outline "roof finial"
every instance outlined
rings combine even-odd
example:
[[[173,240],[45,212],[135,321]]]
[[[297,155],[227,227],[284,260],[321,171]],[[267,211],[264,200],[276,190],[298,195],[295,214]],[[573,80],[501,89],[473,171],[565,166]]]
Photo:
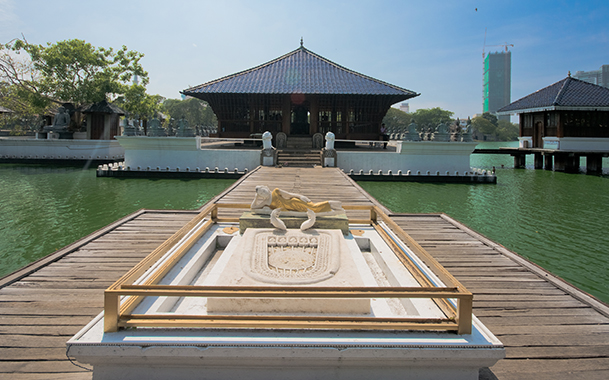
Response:
[[[568,77],[571,77],[571,73],[572,72],[568,71]]]
[[[300,44],[301,47],[303,47],[303,37],[301,37]]]

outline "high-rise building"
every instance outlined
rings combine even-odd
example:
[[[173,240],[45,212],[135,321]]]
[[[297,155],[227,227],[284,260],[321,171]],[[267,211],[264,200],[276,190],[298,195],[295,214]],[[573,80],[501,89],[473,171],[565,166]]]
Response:
[[[409,104],[408,102],[404,102],[400,104],[399,109],[400,110],[406,113],[409,113]]]
[[[504,51],[506,52],[488,53],[484,61],[483,86],[483,113],[488,112],[494,114],[499,109],[511,103],[511,51]],[[500,116],[498,119],[510,121],[510,116]]]
[[[578,71],[572,75],[574,78],[582,80],[586,82],[602,86],[608,88],[609,86],[609,65],[607,64],[601,66],[599,70],[587,71]]]

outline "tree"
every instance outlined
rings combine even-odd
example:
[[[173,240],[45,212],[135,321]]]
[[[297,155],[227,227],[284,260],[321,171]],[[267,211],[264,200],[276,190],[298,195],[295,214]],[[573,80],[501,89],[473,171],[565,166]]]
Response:
[[[123,95],[119,96],[116,100],[116,104],[133,116],[137,116],[139,118],[146,118],[154,116],[161,110],[162,104],[165,98],[160,95],[151,95],[146,93],[146,89],[144,86],[135,84],[128,88]]]
[[[488,112],[486,112],[481,115],[481,116],[490,122],[495,126],[497,127],[498,125],[498,120],[496,116]]]
[[[178,120],[184,116],[190,126],[202,125],[203,126],[217,126],[217,119],[211,108],[207,102],[194,98],[188,98],[184,100],[166,99],[162,104],[162,112],[168,114],[172,119]]]
[[[440,107],[437,107],[429,109],[419,109],[414,112],[411,115],[415,122],[420,128],[424,126],[436,127],[440,123],[450,124],[453,120],[452,117],[454,113],[450,111],[441,109]]]
[[[14,88],[14,94],[26,100],[37,109],[42,110],[52,103],[71,103],[76,107],[125,94],[131,87],[139,85],[130,83],[136,75],[144,87],[148,82],[148,75],[139,63],[144,54],[134,51],[130,51],[124,46],[115,52],[112,48],[97,48],[82,40],[75,39],[57,42],[46,46],[31,44],[24,39],[16,39],[4,45],[0,44],[0,82]],[[19,55],[26,52],[27,57]]]
[[[396,108],[390,107],[390,108],[383,119],[382,123],[383,122],[388,130],[406,129],[411,119],[409,114]]]
[[[519,129],[518,125],[505,120],[499,120],[497,130],[497,136],[500,141],[513,141],[518,139],[519,133]]]
[[[472,119],[472,127],[477,131],[482,134],[489,135],[494,135],[495,137],[496,131],[496,126],[490,121],[486,118],[482,116],[477,116]]]

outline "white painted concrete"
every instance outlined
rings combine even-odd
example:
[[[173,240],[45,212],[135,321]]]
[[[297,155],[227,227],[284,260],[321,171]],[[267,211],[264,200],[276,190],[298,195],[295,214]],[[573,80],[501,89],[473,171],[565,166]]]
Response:
[[[5,158],[28,159],[117,159],[124,157],[125,149],[115,140],[47,139],[9,138],[0,138],[0,157]]]
[[[410,170],[412,174],[419,171],[423,174],[427,172],[433,173],[437,172],[444,173],[448,171],[451,173],[458,172],[462,173],[470,170],[470,155],[478,143],[474,142],[470,143],[466,142],[397,141],[397,152],[363,152],[337,151],[337,166],[347,172],[351,170],[357,173],[362,169],[365,174],[371,170],[376,173],[381,169],[384,173],[390,170],[395,174],[400,170],[404,173]]]
[[[595,151],[608,152],[609,148],[609,138],[576,137],[565,137],[561,138],[555,137],[543,137],[544,149],[552,149],[572,151]]]
[[[201,149],[201,137],[157,137],[135,136],[118,136],[117,140],[125,150],[125,166],[135,170],[139,167],[144,169],[148,167],[175,170],[176,168],[193,170],[198,167],[203,171],[207,167],[212,171],[217,167],[221,172],[226,168],[232,172],[236,167],[241,171],[245,168],[251,170],[260,165],[260,150],[244,150],[232,149],[228,150],[218,149]]]

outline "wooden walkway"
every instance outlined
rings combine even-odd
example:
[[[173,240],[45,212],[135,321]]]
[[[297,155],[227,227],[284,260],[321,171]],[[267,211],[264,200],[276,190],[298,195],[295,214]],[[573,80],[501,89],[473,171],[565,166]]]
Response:
[[[394,220],[475,294],[474,312],[506,346],[507,357],[490,369],[482,369],[480,379],[608,379],[608,307],[500,246],[444,215],[414,215],[394,214]],[[65,342],[102,310],[103,290],[192,218],[196,211],[157,211],[143,210],[126,217],[99,231],[0,280],[0,379],[91,379],[91,373],[70,363],[66,356]],[[315,202],[328,199],[341,201],[347,204],[380,204],[345,175],[334,169],[277,168],[260,168],[241,179],[212,201],[222,203],[250,203],[256,185],[262,184],[304,194]],[[363,215],[349,215],[358,218]]]

